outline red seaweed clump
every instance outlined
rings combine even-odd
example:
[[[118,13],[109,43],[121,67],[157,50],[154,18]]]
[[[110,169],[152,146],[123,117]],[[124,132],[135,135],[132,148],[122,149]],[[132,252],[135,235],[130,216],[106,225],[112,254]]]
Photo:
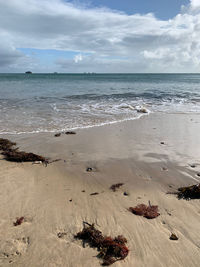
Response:
[[[137,215],[142,216],[148,219],[153,219],[159,216],[161,214],[159,213],[158,212],[158,206],[154,206],[149,203],[149,205],[148,206],[144,204],[140,204],[135,207],[130,207],[128,210],[134,214]]]
[[[94,224],[89,224],[85,222],[84,221],[84,226],[82,231],[76,234],[75,237],[76,238],[83,240],[83,244],[87,243],[92,247],[98,248],[99,252],[98,257],[102,259],[103,261],[101,265],[106,266],[110,265],[119,260],[122,260],[127,257],[129,250],[125,245],[127,242],[126,238],[122,236],[121,235],[114,238],[103,236],[101,232],[94,227]]]
[[[21,225],[24,221],[25,218],[23,217],[19,217],[21,218],[17,218],[16,220],[17,221],[12,224],[15,226]]]

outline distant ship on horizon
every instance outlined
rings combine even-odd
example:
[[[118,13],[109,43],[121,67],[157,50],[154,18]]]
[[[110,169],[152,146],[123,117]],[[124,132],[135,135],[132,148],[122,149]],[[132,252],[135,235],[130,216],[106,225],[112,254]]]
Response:
[[[32,74],[32,72],[30,71],[26,71],[25,74]]]

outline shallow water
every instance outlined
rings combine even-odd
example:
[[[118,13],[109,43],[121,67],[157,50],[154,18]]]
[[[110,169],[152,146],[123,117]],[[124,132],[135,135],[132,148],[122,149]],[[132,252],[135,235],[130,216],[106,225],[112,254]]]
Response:
[[[29,74],[0,74],[0,133],[40,132],[65,130],[75,128],[92,126],[139,118],[142,114],[137,112],[137,108],[144,107],[150,112],[179,113],[200,113],[200,74]]]

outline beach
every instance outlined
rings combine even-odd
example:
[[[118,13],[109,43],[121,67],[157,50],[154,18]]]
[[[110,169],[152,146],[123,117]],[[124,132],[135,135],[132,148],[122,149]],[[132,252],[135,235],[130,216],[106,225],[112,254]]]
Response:
[[[75,0],[0,0],[0,221],[0,267],[98,267],[102,266],[123,267],[200,267],[200,59],[200,0],[137,1]]]
[[[200,181],[199,145],[200,115],[193,113],[168,113],[164,114],[158,112],[136,119],[102,126],[76,130],[76,135],[67,135],[63,132],[58,138],[52,133],[11,134],[2,134],[1,137],[17,142],[17,146],[22,150],[35,153],[57,161],[47,165],[41,164],[7,162],[1,155],[0,174],[0,267],[13,266],[48,267],[61,266],[65,267],[92,266],[100,266],[101,260],[97,258],[98,251],[88,246],[84,248],[81,241],[74,238],[75,234],[83,229],[83,221],[93,224],[106,236],[124,235],[128,242],[129,254],[124,260],[118,261],[112,266],[163,267],[167,266],[174,267],[199,266],[200,258],[200,220],[199,200],[189,200],[177,199],[176,195],[166,193],[175,191],[178,187],[196,184]],[[160,216],[152,220],[132,214],[128,209],[142,203],[148,205],[149,201],[153,205],[158,205]],[[121,187],[114,192],[110,190],[110,186],[117,183],[124,183]],[[20,225],[14,226],[15,219],[24,216],[24,222]],[[169,239],[172,232],[178,236],[178,240],[174,241]],[[91,171],[86,170],[91,167]]]

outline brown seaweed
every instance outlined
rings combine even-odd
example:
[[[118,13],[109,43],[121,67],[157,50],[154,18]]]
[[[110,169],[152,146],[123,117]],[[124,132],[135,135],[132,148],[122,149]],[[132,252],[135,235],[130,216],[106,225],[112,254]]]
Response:
[[[23,151],[19,151],[18,148],[14,148],[15,145],[16,147],[16,143],[9,141],[11,140],[0,138],[0,150],[2,151],[1,154],[4,155],[4,159],[8,161],[19,162],[34,162],[36,161],[48,164],[48,160],[42,156],[32,153],[28,153]]]
[[[12,224],[15,226],[21,225],[24,221],[25,218],[23,217],[19,217],[21,218],[17,218],[16,220],[17,221]]]
[[[100,194],[97,192],[92,193],[90,194],[91,196]]]
[[[179,200],[180,199],[187,199],[185,200],[194,199],[200,199],[200,184],[195,184],[197,185],[194,185],[186,187],[182,187],[178,188],[178,192],[176,193]]]
[[[7,161],[20,162],[31,162],[40,161],[44,163],[47,161],[44,157],[33,153],[29,153],[22,151],[10,150],[12,151],[6,151],[2,152],[2,153]]]
[[[120,188],[123,184],[124,186],[124,183],[119,183],[111,185],[110,189],[114,192],[116,191],[116,189]]]
[[[127,242],[126,238],[120,235],[120,236],[113,238],[105,236],[103,236],[101,231],[97,230],[94,226],[94,224],[89,224],[86,222],[84,222],[84,226],[82,231],[78,233],[74,236],[75,238],[83,240],[83,244],[87,243],[92,247],[97,248],[99,252],[98,257],[102,259],[103,261],[101,265],[106,266],[110,265],[119,260],[122,260],[126,258],[129,252],[129,250],[125,245]]]
[[[12,149],[12,147],[16,145],[16,143],[15,142],[11,142],[10,140],[2,138],[0,138],[0,150],[4,151],[8,151]]]
[[[142,216],[148,219],[153,219],[159,216],[161,214],[159,213],[158,212],[158,206],[154,206],[149,203],[149,205],[148,206],[144,204],[140,204],[135,207],[129,207],[129,211],[136,215]]]
[[[73,135],[77,133],[73,131],[72,131],[68,131],[64,133],[67,135]]]

